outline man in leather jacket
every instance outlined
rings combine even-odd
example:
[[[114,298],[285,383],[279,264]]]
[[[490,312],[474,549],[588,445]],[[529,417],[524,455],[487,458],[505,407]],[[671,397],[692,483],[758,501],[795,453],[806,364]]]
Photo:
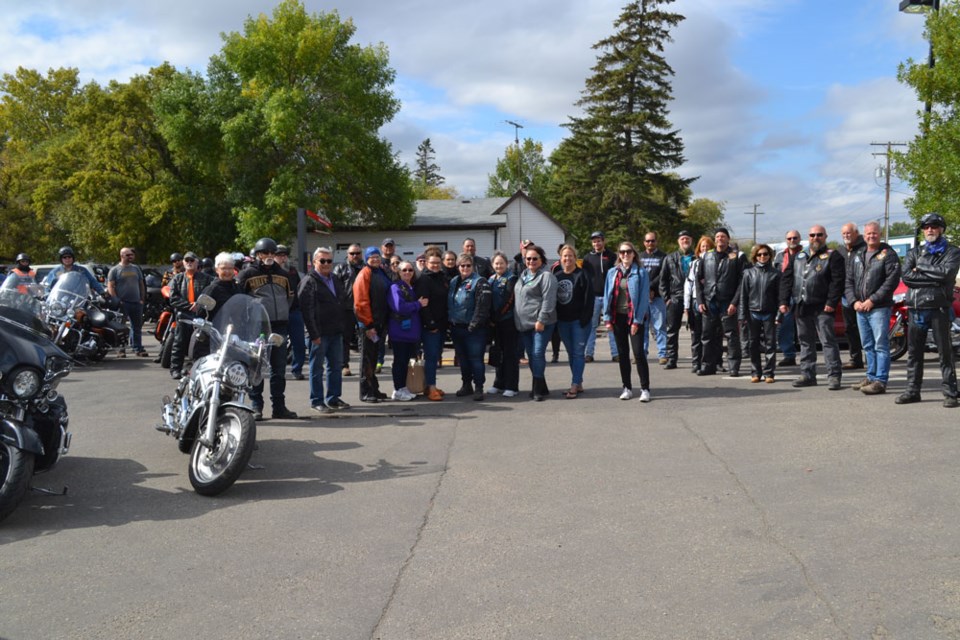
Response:
[[[582,268],[589,276],[593,287],[594,297],[594,306],[590,329],[585,349],[585,362],[593,362],[596,342],[596,329],[602,314],[604,288],[606,280],[606,274],[617,263],[617,255],[606,246],[605,237],[603,231],[594,231],[590,237],[592,251],[583,258]],[[617,359],[618,353],[612,331],[608,336],[612,358]]]
[[[866,378],[852,387],[867,395],[883,394],[886,390],[890,366],[889,329],[893,294],[899,283],[901,275],[899,257],[891,247],[881,241],[880,223],[871,222],[864,225],[864,245],[848,255],[845,265],[846,274],[845,297],[857,317],[862,346],[867,362]]]
[[[862,343],[858,324],[857,313],[853,307],[853,303],[845,294],[842,300],[842,312],[845,328],[845,336],[848,344],[849,356],[850,360],[841,367],[845,370],[862,369],[864,360]],[[860,233],[857,227],[852,221],[842,226],[841,231],[843,241],[836,250],[843,256],[846,265],[851,255],[862,250],[866,245],[864,238]]]
[[[776,365],[780,367],[796,365],[796,326],[793,301],[787,303],[788,311],[782,317],[777,327],[777,339],[779,348],[782,354],[782,360]],[[802,250],[800,230],[789,230],[785,235],[785,248],[777,253],[773,262],[773,266],[782,273],[789,267],[795,256]]]
[[[801,377],[793,383],[794,387],[816,386],[817,338],[822,343],[830,390],[839,390],[841,386],[842,367],[834,327],[834,314],[842,296],[845,280],[844,258],[837,252],[827,248],[825,228],[819,224],[810,228],[808,247],[797,254],[785,271],[781,281],[780,312],[787,313],[791,293],[796,306],[796,320],[800,345]]]
[[[323,413],[350,408],[348,404],[342,400],[343,330],[342,302],[346,296],[341,280],[332,274],[333,253],[330,248],[320,247],[313,252],[313,269],[302,280],[297,291],[306,329],[310,338],[309,374],[311,409]]]
[[[909,249],[902,268],[902,278],[908,289],[906,304],[909,310],[908,338],[907,389],[896,400],[896,404],[907,404],[921,401],[920,391],[923,380],[923,360],[927,334],[931,329],[938,350],[944,399],[943,407],[952,408],[958,406],[958,392],[954,356],[950,338],[950,313],[956,277],[960,266],[960,249],[948,243],[945,235],[946,223],[941,215],[929,212],[921,220],[920,225],[926,244]]]
[[[342,301],[343,345],[343,363],[342,376],[348,377],[352,375],[349,365],[350,349],[359,352],[357,325],[354,307],[353,285],[357,276],[364,267],[363,250],[360,244],[353,243],[347,250],[347,260],[338,264],[333,269],[334,276],[340,280],[344,288],[345,296]]]
[[[684,286],[694,257],[693,250],[693,235],[688,231],[680,231],[678,238],[678,250],[670,254],[663,260],[660,277],[659,292],[666,305],[666,357],[667,361],[664,365],[664,369],[673,369],[677,368],[679,336],[684,308]]]
[[[203,290],[214,280],[198,270],[198,258],[195,253],[188,251],[183,257],[184,270],[176,274],[170,282],[170,291],[169,304],[176,310],[178,317],[192,317],[196,309],[195,302]],[[170,361],[170,374],[173,379],[180,379],[186,348],[193,333],[193,325],[178,321],[173,338]]]
[[[746,258],[742,253],[731,248],[729,232],[723,227],[717,229],[714,236],[716,248],[703,254],[698,265],[695,278],[696,294],[703,325],[703,362],[698,376],[714,375],[722,359],[722,340],[727,339],[729,372],[732,377],[739,376],[742,355],[737,314],[739,303],[741,281],[743,270],[748,267]]]

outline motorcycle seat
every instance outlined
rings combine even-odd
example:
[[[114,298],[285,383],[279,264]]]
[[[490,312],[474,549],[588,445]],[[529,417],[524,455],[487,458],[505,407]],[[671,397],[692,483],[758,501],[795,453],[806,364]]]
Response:
[[[108,319],[105,313],[99,309],[92,307],[88,310],[88,316],[93,327],[102,328],[108,324]]]

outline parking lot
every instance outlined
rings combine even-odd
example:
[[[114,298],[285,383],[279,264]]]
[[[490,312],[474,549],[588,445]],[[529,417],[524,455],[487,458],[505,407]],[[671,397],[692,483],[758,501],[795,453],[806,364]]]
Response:
[[[238,484],[217,498],[202,498],[190,490],[186,459],[171,438],[155,431],[162,396],[174,390],[167,371],[145,358],[114,359],[75,370],[60,387],[70,406],[74,448],[52,473],[34,479],[37,486],[70,489],[62,498],[33,493],[0,528],[0,637],[12,640],[35,638],[291,638],[372,639],[531,638],[717,639],[740,638],[891,639],[960,638],[960,427],[960,413],[941,408],[934,353],[929,355],[923,403],[900,407],[892,401],[905,385],[904,361],[894,363],[888,394],[871,398],[847,389],[859,376],[846,376],[842,391],[791,388],[799,369],[780,371],[776,385],[751,384],[748,378],[696,377],[684,366],[668,372],[651,363],[653,402],[619,401],[619,371],[598,340],[598,361],[587,366],[582,397],[565,401],[558,392],[570,385],[565,355],[547,370],[552,399],[538,404],[526,399],[530,373],[521,369],[521,396],[477,402],[452,397],[460,378],[451,365],[439,372],[445,402],[359,404],[356,377],[346,379],[344,398],[355,407],[335,416],[310,415],[306,382],[288,380],[287,402],[303,419],[257,423],[259,448]]]

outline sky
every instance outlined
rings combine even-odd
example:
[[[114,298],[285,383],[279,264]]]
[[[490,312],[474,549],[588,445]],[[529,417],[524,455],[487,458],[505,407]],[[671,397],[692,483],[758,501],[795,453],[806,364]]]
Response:
[[[886,149],[871,143],[906,142],[917,136],[920,104],[912,90],[896,81],[897,66],[909,58],[926,61],[923,17],[898,12],[899,0],[676,0],[667,8],[686,17],[673,31],[665,56],[675,72],[670,117],[684,142],[686,162],[678,172],[694,178],[693,195],[725,203],[727,220],[735,238],[752,238],[754,220],[759,241],[779,241],[788,229],[824,224],[831,239],[840,241],[840,225],[884,219],[885,183],[877,174]],[[336,12],[357,26],[354,44],[385,44],[396,79],[393,90],[403,105],[398,115],[380,131],[407,165],[413,165],[418,144],[429,137],[447,185],[464,197],[482,197],[497,161],[514,140],[515,128],[505,121],[521,123],[520,137],[542,142],[547,156],[568,133],[561,125],[579,113],[576,104],[598,55],[592,45],[610,35],[626,0],[487,0],[481,4],[437,0],[359,0],[338,4],[329,0],[303,0],[309,13]],[[39,70],[75,66],[83,81],[125,81],[166,60],[181,70],[205,71],[209,58],[220,51],[223,33],[240,32],[247,17],[271,13],[276,3],[265,0],[0,0],[0,73],[11,73],[19,66]],[[892,179],[890,222],[909,220],[903,201],[910,186]]]

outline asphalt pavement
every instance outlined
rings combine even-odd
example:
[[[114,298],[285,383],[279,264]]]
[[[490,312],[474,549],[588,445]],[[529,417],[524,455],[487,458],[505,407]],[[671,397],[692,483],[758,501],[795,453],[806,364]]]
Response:
[[[900,407],[893,400],[904,387],[904,361],[895,363],[889,393],[869,398],[848,388],[863,372],[845,375],[843,390],[790,387],[798,368],[778,371],[776,384],[750,384],[749,377],[691,376],[688,357],[668,372],[651,360],[652,402],[620,401],[619,370],[600,339],[597,362],[588,364],[581,398],[561,398],[571,379],[566,357],[548,367],[549,401],[529,400],[530,371],[521,369],[521,396],[480,401],[454,398],[460,375],[451,365],[439,371],[444,402],[360,404],[356,377],[345,379],[345,398],[354,408],[332,416],[310,414],[307,382],[287,380],[287,404],[301,419],[258,422],[258,448],[240,481],[220,497],[204,498],[191,491],[185,457],[173,439],[155,430],[162,396],[175,388],[166,371],[148,359],[127,357],[76,369],[61,387],[69,405],[74,448],[55,470],[35,478],[35,486],[68,490],[66,497],[33,493],[0,527],[0,636],[6,640],[133,638],[447,639],[610,638],[635,639],[960,639],[960,411],[941,408],[935,354],[929,354],[923,403]],[[379,377],[384,390],[391,387],[387,368]]]

